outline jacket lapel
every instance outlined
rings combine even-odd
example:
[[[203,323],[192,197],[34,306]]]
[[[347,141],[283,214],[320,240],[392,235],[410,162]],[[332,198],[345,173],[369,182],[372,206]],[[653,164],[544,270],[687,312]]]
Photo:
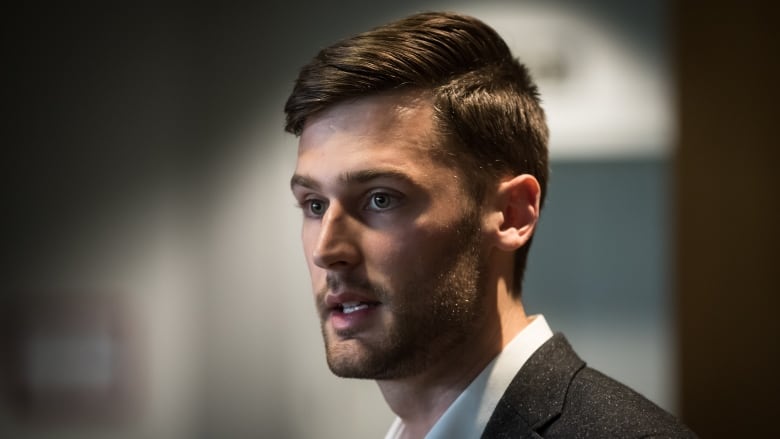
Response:
[[[561,414],[567,390],[575,374],[585,366],[584,362],[578,357],[562,334],[557,333],[534,353],[516,375],[500,400],[483,433],[482,438],[541,438],[537,432],[556,419]]]

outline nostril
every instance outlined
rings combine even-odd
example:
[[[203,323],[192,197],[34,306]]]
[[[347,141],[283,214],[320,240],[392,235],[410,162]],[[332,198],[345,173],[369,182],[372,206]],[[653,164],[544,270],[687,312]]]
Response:
[[[351,255],[348,249],[344,248],[343,250],[335,250],[324,253],[315,253],[313,256],[314,261],[319,267],[329,269],[336,269],[352,265],[357,259]]]

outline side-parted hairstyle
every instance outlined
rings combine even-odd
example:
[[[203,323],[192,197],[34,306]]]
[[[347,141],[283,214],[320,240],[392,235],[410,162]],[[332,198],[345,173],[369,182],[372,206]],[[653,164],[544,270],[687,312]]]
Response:
[[[419,90],[432,96],[435,124],[443,140],[437,153],[463,173],[477,206],[483,198],[487,189],[495,186],[502,178],[523,174],[532,174],[540,184],[543,204],[548,177],[548,131],[537,88],[526,67],[513,57],[506,43],[493,29],[473,17],[451,13],[426,12],[413,15],[343,40],[323,49],[301,70],[285,106],[286,131],[300,136],[308,119],[327,108],[348,100],[386,92]],[[513,294],[519,298],[530,242],[516,252]]]

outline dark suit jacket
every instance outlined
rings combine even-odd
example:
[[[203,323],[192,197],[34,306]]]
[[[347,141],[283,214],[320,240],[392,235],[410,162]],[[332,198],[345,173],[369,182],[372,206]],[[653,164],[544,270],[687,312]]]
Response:
[[[674,417],[631,389],[590,368],[578,357],[562,334],[556,334],[534,353],[516,375],[499,402],[487,425],[482,437],[491,439],[498,438],[688,438],[697,437]]]

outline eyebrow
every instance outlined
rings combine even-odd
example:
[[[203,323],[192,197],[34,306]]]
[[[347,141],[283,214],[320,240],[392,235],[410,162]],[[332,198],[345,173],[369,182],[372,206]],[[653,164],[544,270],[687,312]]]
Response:
[[[319,188],[319,184],[311,178],[298,174],[294,174],[290,182],[290,186],[292,190],[297,186],[306,188],[317,189]]]
[[[414,180],[407,174],[401,171],[393,169],[365,169],[367,170],[352,171],[346,172],[340,175],[339,179],[342,184],[361,183],[366,183],[373,180],[380,179],[390,179],[397,180],[411,184],[415,184]],[[291,188],[298,186],[313,189],[319,189],[320,185],[317,181],[307,176],[299,174],[295,174],[291,179],[290,184]]]

